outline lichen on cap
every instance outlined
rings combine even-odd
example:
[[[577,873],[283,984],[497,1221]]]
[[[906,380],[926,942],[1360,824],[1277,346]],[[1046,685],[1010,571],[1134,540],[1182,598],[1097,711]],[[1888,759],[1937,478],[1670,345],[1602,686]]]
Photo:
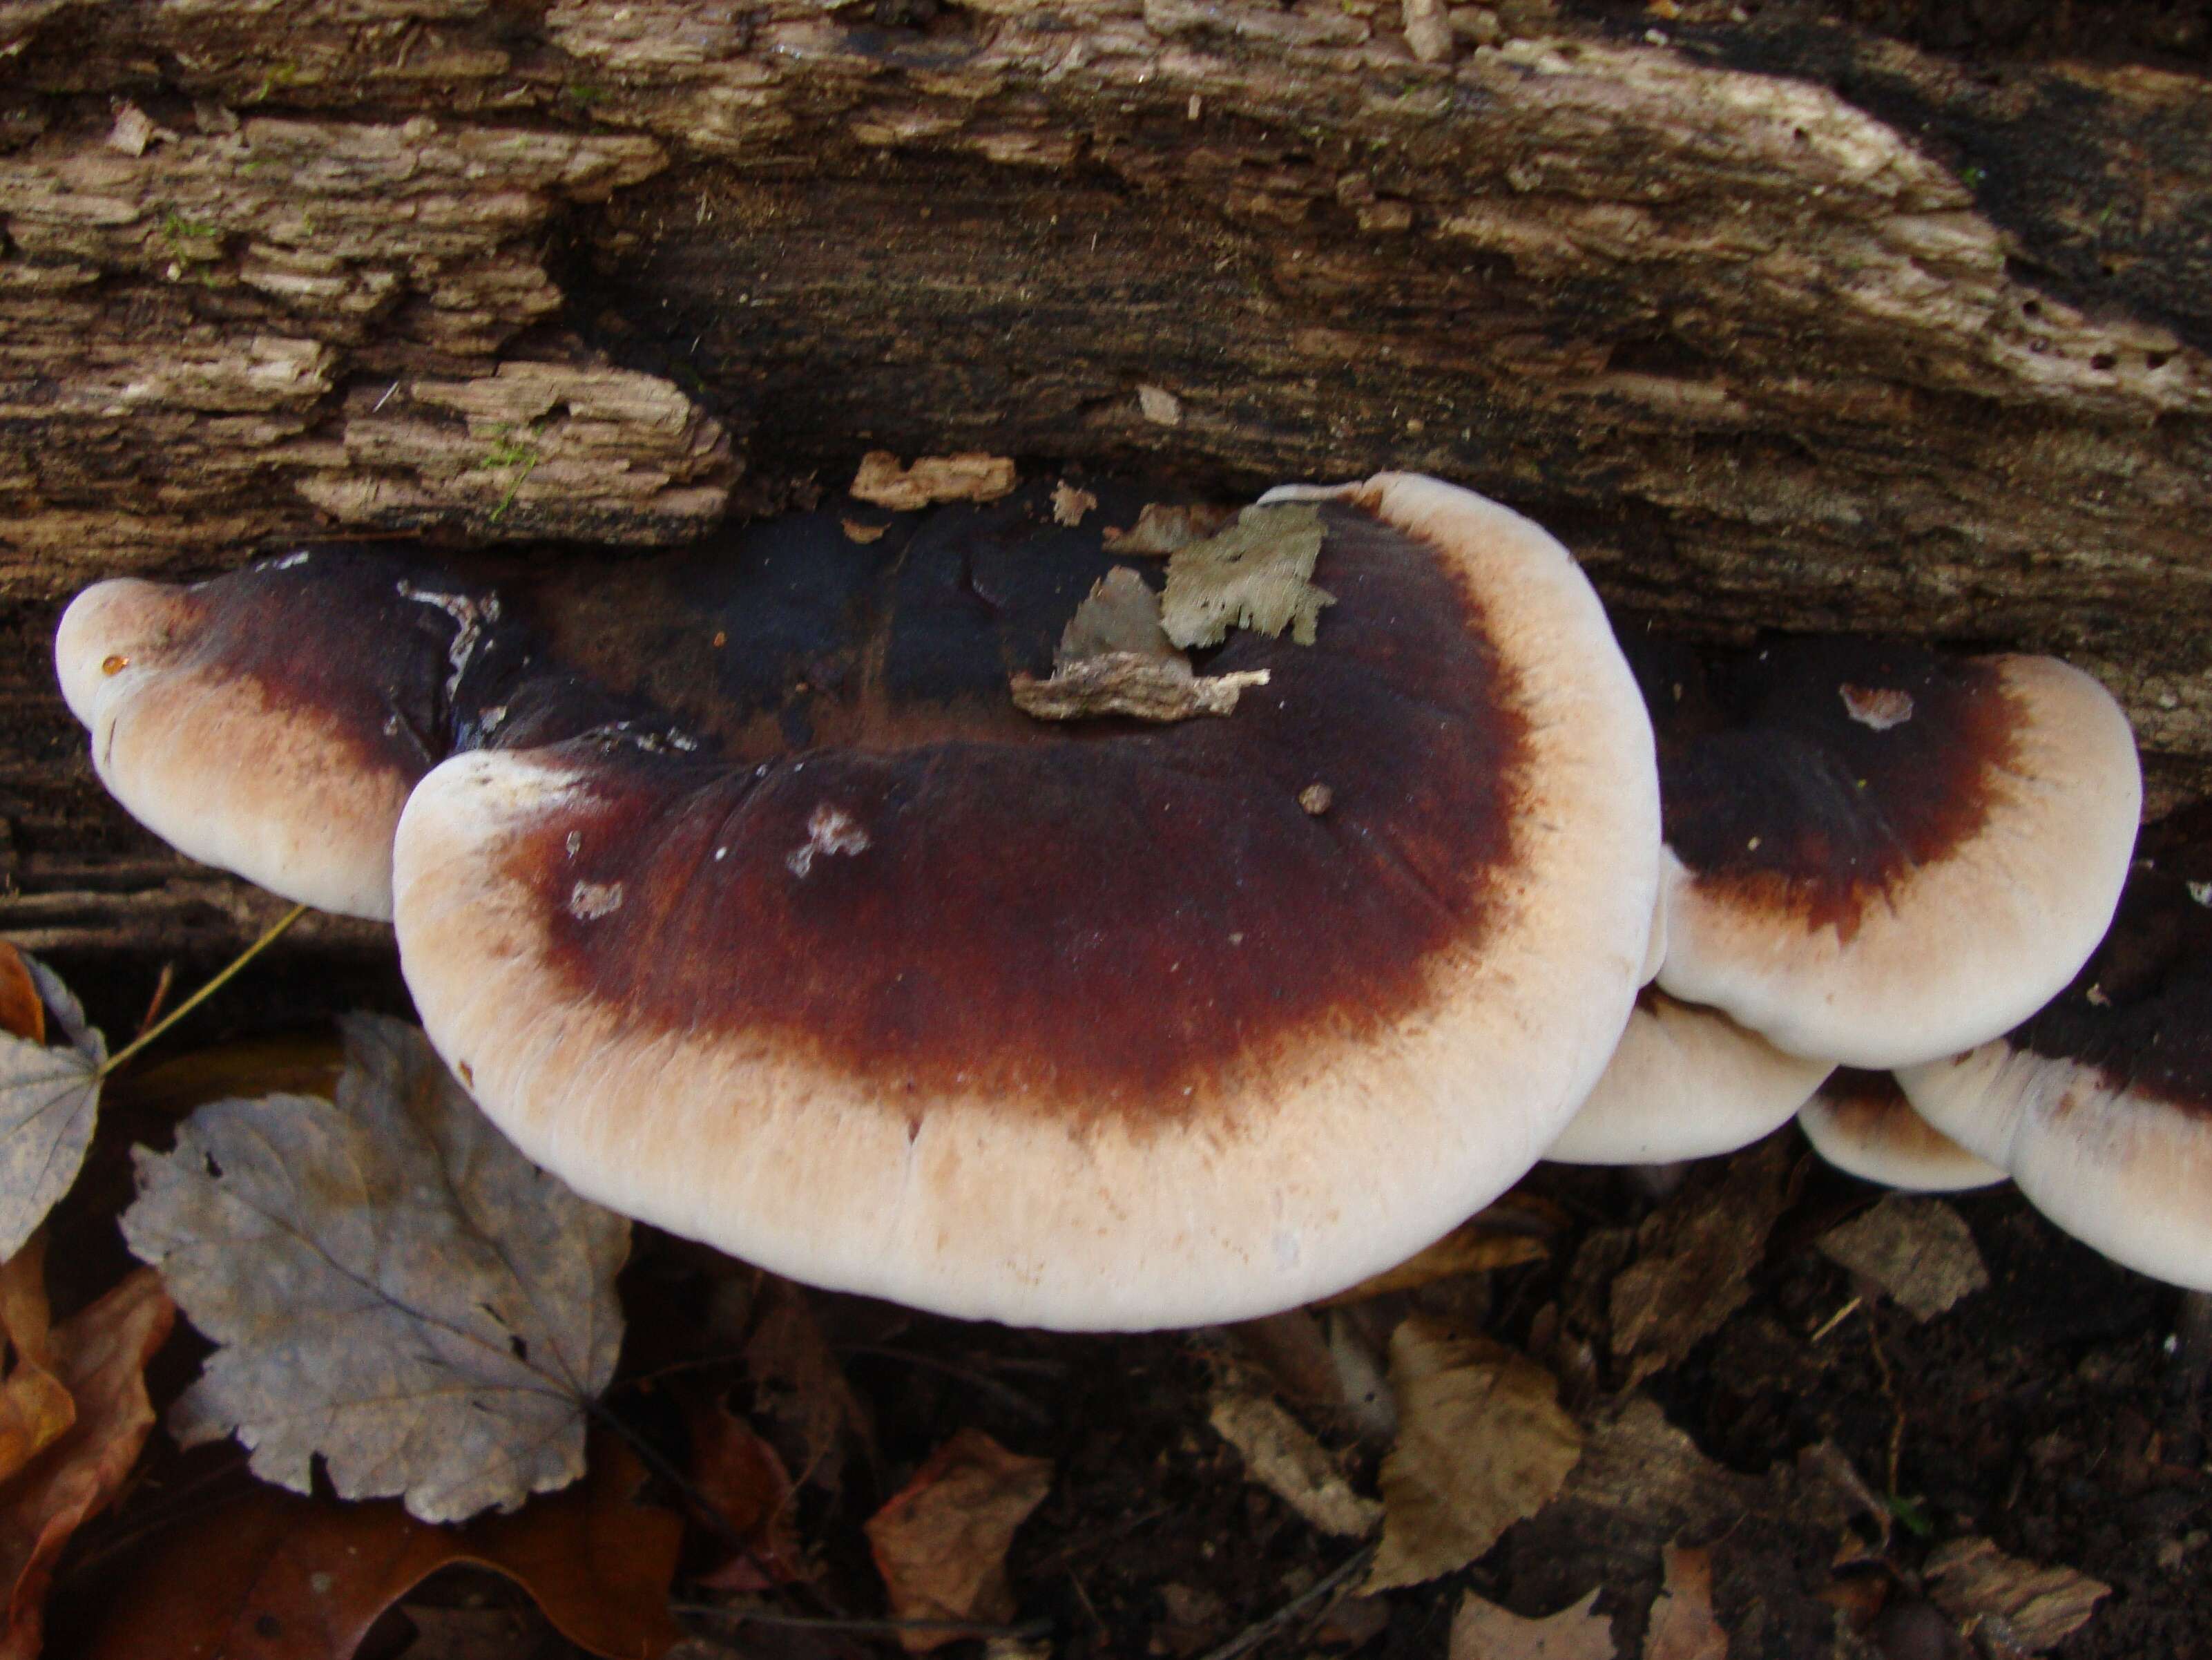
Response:
[[[1966,1048],[2014,1025],[2063,986],[2097,944],[2120,892],[2141,808],[2141,774],[2126,717],[2094,679],[2054,659],[2016,654],[1953,659],[1903,644],[1808,638],[1697,661],[1635,646],[1658,733],[1665,812],[1667,946],[1657,983],[1674,996],[1720,1008],[1790,1052],[1872,1068],[1897,1067]]]
[[[959,1314],[1059,1327],[1133,1328],[1237,1318],[1303,1303],[1402,1259],[1517,1178],[1589,1090],[1628,1017],[1656,897],[1657,800],[1648,721],[1594,596],[1563,548],[1517,514],[1436,481],[1388,475],[1352,488],[1298,494],[1321,531],[1312,644],[1232,630],[1205,672],[1254,676],[1231,714],[1166,726],[1028,721],[1005,692],[1010,671],[1037,675],[1107,562],[1095,526],[1136,523],[1141,497],[1110,498],[1082,536],[1051,526],[1042,492],[908,520],[848,554],[865,649],[815,642],[787,607],[731,608],[713,651],[753,703],[711,720],[686,707],[694,747],[630,743],[606,730],[537,744],[505,725],[423,780],[400,822],[395,871],[402,963],[429,1034],[488,1110],[532,1156],[599,1201],[795,1277]],[[757,539],[721,562],[735,583],[775,549]],[[708,648],[670,637],[657,661]]]

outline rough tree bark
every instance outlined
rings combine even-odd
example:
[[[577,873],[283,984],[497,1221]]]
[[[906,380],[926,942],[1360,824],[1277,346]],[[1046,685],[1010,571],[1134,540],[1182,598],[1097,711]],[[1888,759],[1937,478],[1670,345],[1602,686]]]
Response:
[[[476,541],[670,543],[848,471],[861,449],[988,449],[1030,461],[1160,470],[1226,489],[1400,464],[1451,476],[1513,502],[1561,531],[1626,616],[1703,638],[1834,625],[2063,651],[2107,678],[2137,721],[2160,810],[2212,787],[2212,77],[2184,70],[2050,62],[1970,69],[1784,6],[1462,4],[1397,0],[0,0],[0,928],[44,949],[139,952],[228,946],[268,913],[250,892],[168,856],[102,803],[47,676],[43,643],[59,599],[97,574],[218,569],[286,537],[420,529]],[[324,943],[370,945],[374,932],[331,924]]]

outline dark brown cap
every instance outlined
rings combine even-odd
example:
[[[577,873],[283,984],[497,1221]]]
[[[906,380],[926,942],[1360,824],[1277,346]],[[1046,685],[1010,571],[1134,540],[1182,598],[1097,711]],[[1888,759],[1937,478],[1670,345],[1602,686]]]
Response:
[[[66,702],[91,733],[93,762],[103,782],[135,818],[185,854],[325,909],[366,917],[389,918],[391,837],[409,790],[447,749],[449,696],[488,621],[484,599],[417,562],[340,547],[295,551],[186,588],[125,578],[102,582],[81,593],[66,610],[56,635],[56,663]]]
[[[755,722],[739,762],[595,736],[530,749],[492,745],[447,761],[416,789],[397,837],[397,917],[404,970],[429,1034],[490,1115],[533,1157],[599,1201],[796,1277],[963,1315],[1073,1328],[1136,1328],[1243,1317],[1310,1300],[1404,1258],[1518,1177],[1590,1089],[1629,1014],[1656,897],[1657,794],[1647,718],[1591,591],[1564,548],[1518,514],[1433,480],[1389,475],[1353,488],[1305,493],[1322,532],[1315,644],[1233,631],[1206,672],[1268,673],[1226,717],[1155,728],[1119,720],[990,727],[917,690],[890,697],[872,672],[816,685],[804,744],[775,745]],[[991,615],[973,538],[1019,502],[922,520],[960,578],[925,596],[949,626]],[[927,684],[969,684],[957,654],[933,659]],[[1067,612],[1035,630],[1048,653]]]
[[[1720,1008],[1789,1051],[1881,1069],[1953,1052],[2008,1030],[2062,988],[2097,944],[2121,889],[2141,808],[2141,775],[2127,719],[2095,680],[2055,659],[2018,655],[1948,659],[1915,648],[1850,640],[1790,640],[1708,664],[1704,684],[1684,686],[1680,672],[1654,696],[1665,805],[1667,950],[1657,982],[1674,996]]]

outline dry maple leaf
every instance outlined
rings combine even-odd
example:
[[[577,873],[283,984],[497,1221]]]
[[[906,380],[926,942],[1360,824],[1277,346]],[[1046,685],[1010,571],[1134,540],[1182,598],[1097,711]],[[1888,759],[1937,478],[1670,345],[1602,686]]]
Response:
[[[1462,1599],[1454,1616],[1448,1648],[1449,1660],[1617,1660],[1608,1620],[1593,1611],[1599,1591],[1595,1588],[1572,1606],[1540,1619],[1523,1618],[1469,1591]]]
[[[1015,1612],[1005,1560],[1018,1528],[1046,1497],[1054,1475],[1050,1461],[1017,1456],[977,1430],[963,1429],[932,1455],[910,1481],[866,1524],[894,1614],[901,1619],[981,1623],[1003,1622]],[[959,1639],[958,1629],[902,1631],[901,1640],[910,1651],[924,1651]]]
[[[0,1481],[10,1477],[71,1426],[76,1415],[74,1400],[55,1372],[49,1332],[50,1312],[44,1284],[44,1234],[0,1267],[0,1321],[15,1361],[0,1389]]]
[[[143,1381],[144,1367],[170,1333],[175,1310],[154,1273],[143,1269],[52,1333],[54,1371],[75,1402],[76,1419],[70,1428],[0,1488],[0,1586],[7,1587],[6,1621],[0,1633],[0,1660],[33,1660],[41,1649],[44,1600],[55,1562],[77,1527],[113,1499],[131,1468],[155,1420]]]
[[[1386,1517],[1382,1546],[1363,1590],[1367,1593],[1415,1584],[1457,1569],[1486,1553],[1510,1526],[1539,1510],[1558,1493],[1581,1455],[1581,1431],[1556,1402],[1556,1381],[1535,1362],[1492,1342],[1455,1335],[1435,1322],[1417,1315],[1401,1323],[1390,1341],[1391,1382],[1401,1414],[1398,1442],[1384,1462],[1380,1481]]]
[[[341,1497],[399,1496],[425,1521],[452,1521],[568,1483],[582,1472],[584,1408],[611,1377],[622,1329],[612,1283],[627,1252],[628,1222],[582,1200],[523,1158],[477,1110],[414,1027],[359,1014],[343,1023],[348,1061],[333,1102],[299,1094],[210,1103],[185,1123],[171,1154],[137,1150],[141,1193],[122,1220],[131,1250],[159,1268],[189,1319],[220,1346],[172,1412],[171,1429],[188,1446],[236,1431],[262,1478],[306,1493],[319,1454]]]
[[[353,1655],[381,1614],[436,1571],[461,1563],[489,1569],[520,1584],[568,1641],[610,1660],[651,1660],[681,1639],[666,1604],[684,1529],[675,1512],[634,1501],[643,1473],[635,1457],[612,1438],[593,1440],[589,1480],[557,1495],[535,1500],[514,1515],[483,1517],[460,1527],[429,1527],[390,1503],[343,1505],[258,1488],[167,1534],[156,1549],[129,1563],[127,1595],[108,1599],[86,1650],[91,1660],[138,1660],[155,1655],[252,1656],[254,1660],[322,1660]]]
[[[13,1257],[74,1181],[91,1140],[100,1097],[101,1068],[107,1053],[104,1037],[88,1025],[78,1001],[55,975],[32,958],[16,959],[68,1042],[51,1048],[33,1037],[0,1034],[0,1258]]]

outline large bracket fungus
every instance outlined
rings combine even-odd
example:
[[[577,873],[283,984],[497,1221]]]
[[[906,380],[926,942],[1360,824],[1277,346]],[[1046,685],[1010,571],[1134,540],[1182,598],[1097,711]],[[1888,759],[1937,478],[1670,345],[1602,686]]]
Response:
[[[1158,727],[1121,718],[1040,722],[1014,706],[1009,679],[1046,673],[1076,605],[1114,569],[1159,567],[1105,552],[1097,528],[1135,524],[1143,497],[1102,486],[1091,529],[1059,525],[1040,486],[989,507],[891,517],[857,506],[759,526],[667,560],[532,572],[358,548],[276,560],[180,593],[94,588],[63,623],[62,674],[118,795],[179,845],[301,895],[378,912],[374,849],[386,848],[404,970],[430,1036],[492,1117],[529,1152],[592,1198],[795,1276],[960,1314],[1062,1327],[1139,1327],[1247,1316],[1307,1301],[1404,1258],[1518,1177],[1587,1095],[1629,1017],[1658,894],[1658,786],[1647,715],[1594,595],[1563,547],[1518,514],[1432,480],[1391,476],[1289,498],[1320,539],[1297,638],[1235,630],[1202,666],[1243,680],[1233,713]],[[234,790],[246,757],[305,730],[316,757],[285,791]],[[294,801],[347,846],[347,879],[302,873]],[[191,779],[192,702],[217,708],[211,788]]]

